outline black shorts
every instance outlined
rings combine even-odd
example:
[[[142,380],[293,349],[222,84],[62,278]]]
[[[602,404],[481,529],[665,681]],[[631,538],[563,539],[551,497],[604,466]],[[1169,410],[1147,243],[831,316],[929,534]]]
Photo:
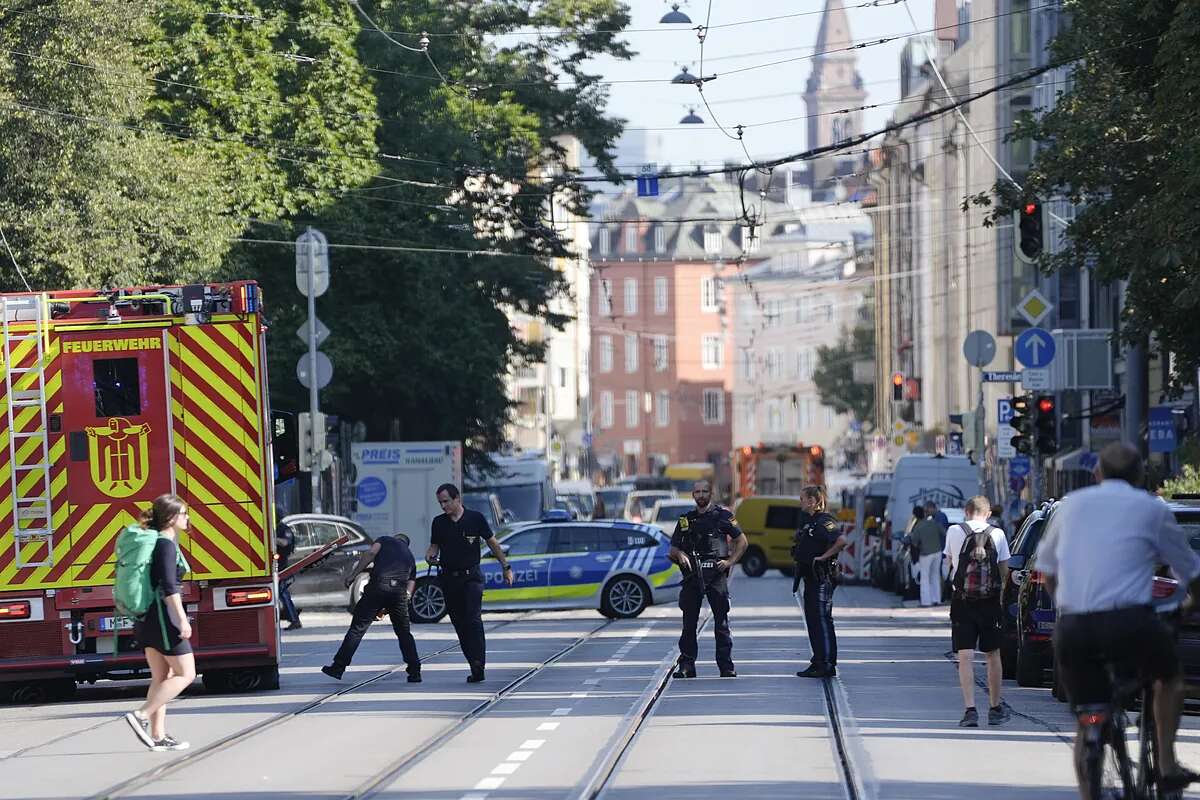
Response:
[[[171,620],[164,603],[157,600],[151,604],[144,617],[135,621],[135,635],[142,648],[151,647],[164,655],[175,656],[193,653],[189,640],[182,638],[179,630]]]
[[[1000,649],[1002,636],[1002,609],[999,600],[976,600],[952,599],[950,610],[952,641],[952,648],[955,652],[963,650],[976,650],[988,653]]]
[[[1177,676],[1181,669],[1174,636],[1165,622],[1147,606],[1087,614],[1064,614],[1058,618],[1054,635],[1054,649],[1059,671],[1071,703],[1076,706],[1112,702],[1113,696],[1108,664],[1113,662],[1120,673],[1135,672],[1144,680],[1166,680]]]

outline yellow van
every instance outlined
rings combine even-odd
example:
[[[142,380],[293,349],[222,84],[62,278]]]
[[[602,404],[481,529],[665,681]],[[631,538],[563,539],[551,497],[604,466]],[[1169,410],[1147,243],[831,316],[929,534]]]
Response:
[[[664,469],[664,476],[671,481],[672,488],[679,497],[688,499],[692,497],[693,484],[699,480],[708,480],[711,484],[715,478],[715,468],[713,464],[708,462],[671,463]],[[717,488],[714,483],[714,490]]]
[[[748,547],[740,562],[744,573],[751,578],[763,575],[768,568],[776,568],[788,575],[792,575],[793,565],[791,549],[802,511],[800,498],[795,496],[751,496],[742,500],[736,507],[735,518],[748,540]]]

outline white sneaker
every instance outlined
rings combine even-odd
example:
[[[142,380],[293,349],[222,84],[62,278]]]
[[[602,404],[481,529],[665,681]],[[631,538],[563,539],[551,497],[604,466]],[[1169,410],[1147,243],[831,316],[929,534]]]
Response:
[[[123,714],[125,720],[143,744],[148,747],[153,748],[155,743],[150,732],[150,724],[149,720],[137,714],[136,710]]]
[[[168,734],[152,744],[151,749],[155,751],[173,751],[186,750],[191,746],[187,741],[180,741]]]

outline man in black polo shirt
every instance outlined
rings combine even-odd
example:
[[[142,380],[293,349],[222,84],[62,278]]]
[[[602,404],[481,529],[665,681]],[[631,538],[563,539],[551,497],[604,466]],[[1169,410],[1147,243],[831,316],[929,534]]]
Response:
[[[440,582],[449,615],[456,631],[462,651],[471,669],[467,683],[483,682],[486,657],[486,646],[481,614],[483,578],[480,568],[481,543],[485,541],[502,566],[504,580],[509,586],[513,585],[513,572],[498,542],[484,517],[480,513],[464,508],[458,487],[448,483],[437,487],[436,496],[443,513],[434,519],[431,526],[431,543],[427,552],[427,561],[441,564]]]

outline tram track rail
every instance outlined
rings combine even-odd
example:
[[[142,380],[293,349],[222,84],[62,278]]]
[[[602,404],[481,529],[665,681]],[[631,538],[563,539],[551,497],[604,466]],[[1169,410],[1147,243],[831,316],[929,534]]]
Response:
[[[523,686],[544,670],[592,640],[598,634],[613,625],[617,621],[610,618],[507,683],[488,698],[478,704],[436,734],[410,750],[358,786],[351,793],[340,796],[345,800],[359,800],[372,797],[389,786],[439,748],[460,734],[481,717],[517,692]]]
[[[278,714],[257,725],[231,733],[207,745],[189,751],[175,759],[133,776],[98,793],[90,796],[88,800],[106,800],[121,797],[243,742],[337,699],[380,681],[405,670],[407,665],[401,663],[396,666],[349,685],[337,689],[300,706]],[[108,719],[102,722],[26,749],[26,751],[46,746],[70,737],[82,734],[119,720]],[[422,664],[446,654],[460,650],[460,645],[456,642],[422,656]],[[534,612],[526,612],[513,619],[501,621],[486,630],[491,632],[526,619]]]

